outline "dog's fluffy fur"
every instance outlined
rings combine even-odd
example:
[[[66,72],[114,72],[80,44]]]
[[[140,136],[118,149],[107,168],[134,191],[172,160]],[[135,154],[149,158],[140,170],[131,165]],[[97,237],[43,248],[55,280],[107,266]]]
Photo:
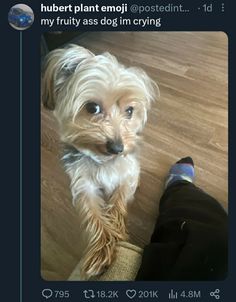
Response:
[[[84,48],[70,44],[68,48],[55,50],[50,53],[45,60],[42,83],[42,100],[46,108],[52,110],[59,123],[59,131],[60,137],[65,146],[63,159],[66,170],[71,179],[71,187],[74,205],[78,211],[88,239],[87,248],[84,253],[82,270],[88,277],[102,273],[111,263],[115,255],[115,250],[117,241],[128,239],[125,224],[127,202],[133,198],[138,182],[140,169],[137,157],[137,144],[139,140],[139,135],[147,121],[147,112],[152,101],[156,99],[159,93],[158,87],[147,75],[143,70],[134,67],[126,68],[117,61],[115,57],[108,53],[96,55]],[[109,142],[113,143],[112,147],[108,147]]]

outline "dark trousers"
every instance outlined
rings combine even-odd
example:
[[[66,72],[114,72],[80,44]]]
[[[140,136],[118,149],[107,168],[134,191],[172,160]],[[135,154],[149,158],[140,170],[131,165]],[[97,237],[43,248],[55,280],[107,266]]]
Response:
[[[227,214],[221,206],[216,200],[193,184],[186,181],[181,181],[173,184],[165,191],[160,201],[159,212],[159,216],[150,243],[144,249],[141,266],[135,280],[221,280],[227,278],[227,258],[228,254],[227,250],[228,246],[227,233]]]

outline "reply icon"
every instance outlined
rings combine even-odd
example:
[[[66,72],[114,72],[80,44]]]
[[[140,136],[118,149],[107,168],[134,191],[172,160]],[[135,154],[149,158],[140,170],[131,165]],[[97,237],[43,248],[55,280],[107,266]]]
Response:
[[[42,290],[42,296],[47,299],[52,297],[53,293],[54,292],[50,289],[46,288]]]

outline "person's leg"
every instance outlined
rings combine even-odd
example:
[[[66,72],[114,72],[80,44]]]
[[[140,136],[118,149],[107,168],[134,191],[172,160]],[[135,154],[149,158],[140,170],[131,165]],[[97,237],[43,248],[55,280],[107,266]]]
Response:
[[[191,158],[185,158],[175,164],[171,169],[166,182],[166,189],[160,201],[159,211],[159,215],[151,240],[150,244],[145,247],[141,266],[135,280],[218,280],[226,278],[227,268],[227,214],[218,202],[212,197],[197,187],[192,183],[194,176],[194,168]]]

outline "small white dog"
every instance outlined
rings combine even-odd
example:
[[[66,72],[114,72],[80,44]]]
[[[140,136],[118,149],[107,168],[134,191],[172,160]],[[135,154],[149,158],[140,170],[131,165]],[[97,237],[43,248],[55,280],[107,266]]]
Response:
[[[82,270],[88,277],[100,274],[109,266],[114,258],[117,241],[125,240],[127,236],[125,224],[126,208],[127,202],[133,198],[138,182],[140,170],[137,154],[137,144],[140,139],[139,135],[147,121],[147,113],[151,103],[159,96],[159,89],[155,82],[151,80],[143,70],[134,67],[126,68],[117,61],[115,57],[108,53],[96,55],[84,48],[70,44],[68,48],[54,50],[46,57],[42,85],[42,99],[44,104],[48,109],[52,110],[59,123],[59,131],[61,139],[65,144],[63,160],[67,172],[71,179],[71,187],[74,205],[77,209],[86,232],[88,240],[87,247],[84,253]]]

